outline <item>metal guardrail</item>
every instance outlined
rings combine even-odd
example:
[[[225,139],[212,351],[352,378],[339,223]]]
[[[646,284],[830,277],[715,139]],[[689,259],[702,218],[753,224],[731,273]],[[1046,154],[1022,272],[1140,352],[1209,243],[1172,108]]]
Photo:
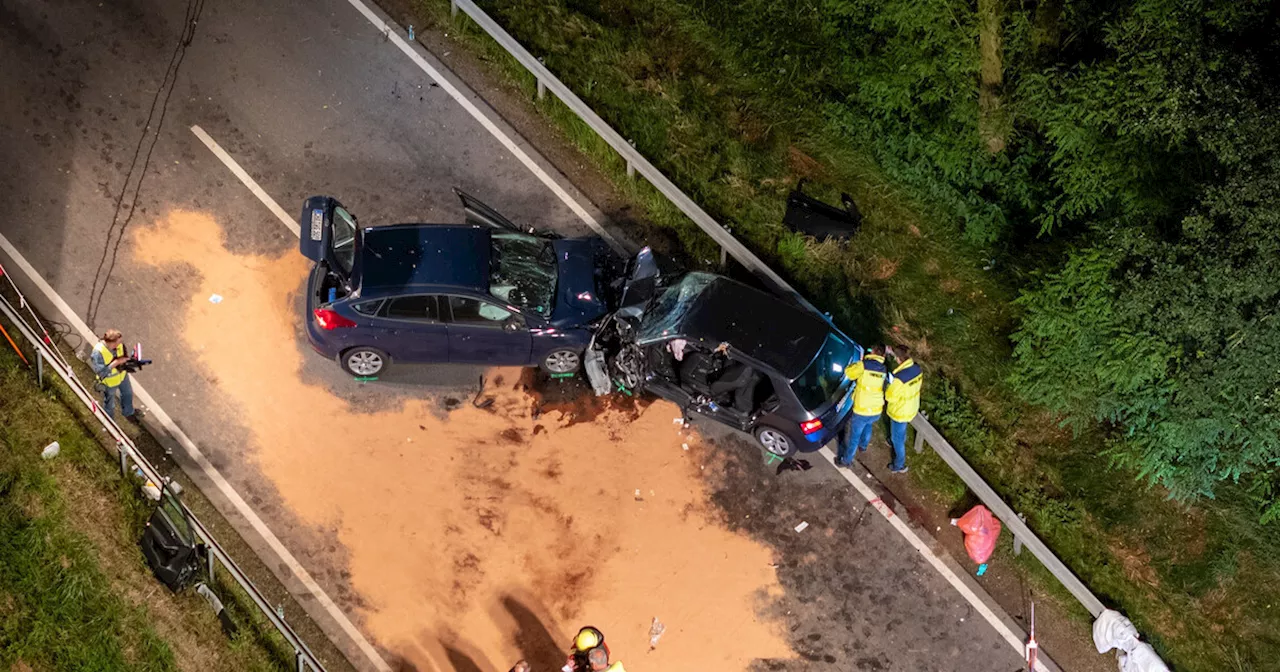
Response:
[[[544,65],[471,0],[449,0],[453,17],[461,10],[536,78],[539,99],[549,90],[604,140],[626,161],[628,176],[641,175],[739,263],[783,294],[816,312],[822,313],[693,201],[577,96]],[[1095,618],[1104,611],[1104,605],[1036,535],[928,421],[920,414],[911,423],[917,432],[916,451],[922,451],[922,442],[927,443],[1013,534],[1017,545],[1024,545]]]
[[[147,461],[130,438],[97,402],[98,395],[84,386],[76,376],[70,364],[53,345],[46,332],[44,338],[33,329],[6,297],[0,295],[0,310],[9,321],[14,324],[35,351],[37,375],[42,385],[45,367],[51,368],[100,423],[116,443],[121,472],[126,479],[132,479],[131,468],[136,465],[150,482],[159,485],[168,483],[159,471]],[[212,581],[215,570],[219,564],[250,598],[272,625],[295,651],[296,668],[298,672],[326,672],[323,665],[262,592],[258,589],[224,549],[219,545],[205,526],[180,498],[175,497],[197,536],[209,551],[208,580]]]

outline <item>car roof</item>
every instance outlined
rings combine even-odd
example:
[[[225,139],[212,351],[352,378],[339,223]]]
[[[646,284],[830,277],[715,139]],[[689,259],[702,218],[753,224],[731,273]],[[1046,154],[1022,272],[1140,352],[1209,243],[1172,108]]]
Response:
[[[769,367],[790,380],[802,374],[821,348],[831,330],[830,325],[818,315],[775,296],[723,276],[693,271],[666,291],[677,292],[683,288],[694,288],[695,293],[687,308],[672,327],[664,330],[666,338],[680,337],[712,347],[726,341],[736,351]]]
[[[398,224],[363,229],[360,251],[360,286],[362,296],[383,295],[418,286],[431,285],[446,285],[485,289],[489,284],[490,229],[476,226],[429,224]]]

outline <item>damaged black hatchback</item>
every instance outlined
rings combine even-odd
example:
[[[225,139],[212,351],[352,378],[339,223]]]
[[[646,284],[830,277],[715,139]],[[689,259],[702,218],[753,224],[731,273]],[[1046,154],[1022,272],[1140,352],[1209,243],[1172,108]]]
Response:
[[[619,309],[596,333],[586,354],[586,372],[596,394],[645,391],[678,404],[686,414],[696,413],[753,435],[764,449],[780,457],[818,450],[837,434],[851,413],[853,384],[842,375],[847,365],[861,358],[862,348],[825,318],[775,296],[723,276],[691,271],[664,284],[648,248],[639,253]]]

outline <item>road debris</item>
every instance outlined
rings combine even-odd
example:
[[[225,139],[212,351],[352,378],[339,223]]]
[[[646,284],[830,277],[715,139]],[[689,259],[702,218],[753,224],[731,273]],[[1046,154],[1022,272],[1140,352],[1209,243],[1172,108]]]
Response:
[[[799,533],[805,530],[809,525],[807,521],[803,521],[795,527],[795,532]]]
[[[223,298],[221,295],[214,293],[208,299],[210,303],[214,304],[218,304],[222,302]]]
[[[665,626],[661,623],[657,617],[654,616],[649,633],[650,637],[650,651],[657,647],[656,646],[660,638],[665,631]]]

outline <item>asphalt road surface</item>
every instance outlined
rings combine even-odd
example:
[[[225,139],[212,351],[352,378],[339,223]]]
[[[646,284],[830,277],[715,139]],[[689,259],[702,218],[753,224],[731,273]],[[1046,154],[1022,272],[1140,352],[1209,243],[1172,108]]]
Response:
[[[1020,667],[1019,655],[828,467],[776,477],[751,446],[736,436],[681,437],[670,427],[671,410],[658,404],[603,412],[597,430],[584,404],[544,421],[513,373],[444,366],[401,368],[375,385],[359,385],[307,348],[299,329],[302,264],[294,236],[190,130],[201,126],[291,217],[312,193],[336,195],[367,225],[411,221],[458,221],[462,212],[450,189],[458,185],[521,222],[581,235],[589,230],[577,215],[345,0],[169,3],[150,0],[52,3],[0,0],[0,183],[7,200],[0,231],[94,331],[116,326],[158,362],[138,378],[391,665],[409,669],[506,670],[516,653],[547,661],[584,619],[602,625],[632,671],[693,669],[1013,671]],[[486,412],[469,405],[481,374],[498,402]],[[660,646],[646,654],[650,618],[668,623]],[[338,639],[345,637],[319,606],[309,602],[313,615]],[[358,667],[373,666],[350,642],[340,643]],[[413,449],[386,448],[402,435]]]

